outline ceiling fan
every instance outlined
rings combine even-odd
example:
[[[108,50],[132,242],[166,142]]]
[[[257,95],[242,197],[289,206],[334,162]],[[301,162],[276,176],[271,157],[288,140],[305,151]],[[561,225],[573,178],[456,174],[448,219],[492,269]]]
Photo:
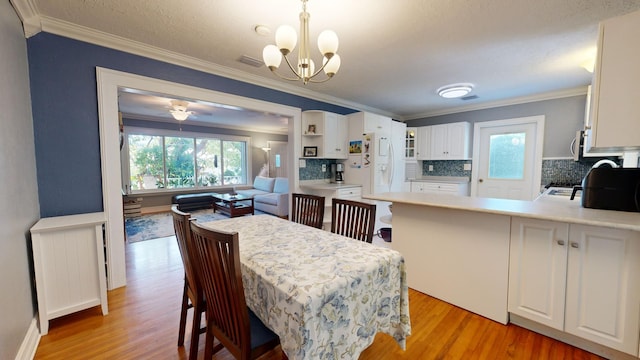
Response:
[[[189,102],[182,100],[170,100],[171,106],[169,111],[174,118],[179,121],[183,121],[187,119],[191,115],[196,114],[192,111],[187,111],[187,107],[189,106]]]

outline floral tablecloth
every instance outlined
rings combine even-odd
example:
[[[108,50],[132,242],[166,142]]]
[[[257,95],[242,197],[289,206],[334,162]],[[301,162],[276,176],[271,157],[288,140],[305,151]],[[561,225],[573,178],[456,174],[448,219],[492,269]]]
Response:
[[[401,348],[406,349],[406,338],[411,332],[406,276],[404,258],[397,251],[354,240],[325,231],[295,223],[269,215],[257,215],[210,222],[202,224],[212,229],[238,232],[243,279],[247,304],[266,325],[279,335],[283,350],[291,360],[304,359],[357,359],[362,351],[372,343],[377,332],[383,332],[393,336]]]

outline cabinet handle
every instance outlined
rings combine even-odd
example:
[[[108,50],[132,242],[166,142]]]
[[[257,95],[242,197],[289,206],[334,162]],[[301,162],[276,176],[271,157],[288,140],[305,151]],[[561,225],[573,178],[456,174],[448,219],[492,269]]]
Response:
[[[574,248],[578,249],[579,247],[579,243],[577,242],[571,242],[571,247]]]
[[[565,241],[563,240],[557,240],[557,244],[563,246],[565,245]]]

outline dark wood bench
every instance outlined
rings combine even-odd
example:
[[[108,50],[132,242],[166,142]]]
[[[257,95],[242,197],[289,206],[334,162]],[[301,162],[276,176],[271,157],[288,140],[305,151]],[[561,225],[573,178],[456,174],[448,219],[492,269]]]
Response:
[[[180,211],[184,211],[186,212],[194,210],[212,208],[215,199],[212,193],[196,193],[194,194],[188,194],[174,195],[172,198],[172,204],[177,204]]]

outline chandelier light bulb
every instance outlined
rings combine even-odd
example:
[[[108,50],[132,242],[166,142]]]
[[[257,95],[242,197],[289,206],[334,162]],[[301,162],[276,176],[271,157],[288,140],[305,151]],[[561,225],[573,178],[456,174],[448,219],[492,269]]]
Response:
[[[295,47],[297,43],[297,35],[296,30],[292,27],[288,25],[282,25],[277,29],[276,34],[276,45],[278,47],[284,56],[291,52]]]
[[[329,59],[326,57],[323,58],[324,70],[325,73],[330,77],[331,77],[336,74],[341,64],[341,60],[339,55],[335,54]]]
[[[277,69],[280,65],[282,60],[282,54],[276,45],[267,45],[263,51],[263,58],[264,62],[269,69],[273,70]]]
[[[329,58],[338,51],[339,41],[336,33],[330,30],[325,30],[318,36],[318,47],[321,53]]]

